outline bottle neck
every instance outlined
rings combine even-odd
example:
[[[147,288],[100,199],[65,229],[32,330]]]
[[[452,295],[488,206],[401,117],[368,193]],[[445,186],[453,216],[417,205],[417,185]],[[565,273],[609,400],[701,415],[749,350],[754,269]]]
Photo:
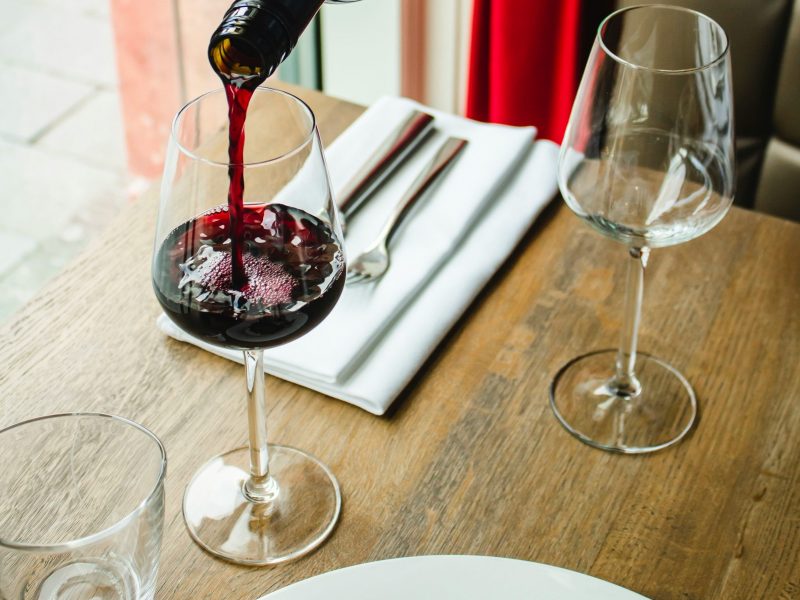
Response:
[[[225,80],[241,85],[251,82],[257,85],[273,73],[294,48],[300,35],[308,25],[322,4],[322,0],[236,0],[228,10],[211,38],[208,54],[213,69]]]

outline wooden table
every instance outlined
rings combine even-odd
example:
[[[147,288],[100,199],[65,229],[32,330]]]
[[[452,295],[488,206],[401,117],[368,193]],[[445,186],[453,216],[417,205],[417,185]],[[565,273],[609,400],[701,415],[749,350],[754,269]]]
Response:
[[[292,564],[271,568],[242,568],[211,558],[188,538],[180,511],[182,492],[192,473],[213,454],[245,444],[246,426],[242,367],[165,337],[154,327],[159,308],[151,291],[149,269],[157,207],[156,189],[123,213],[112,228],[9,323],[0,339],[0,425],[59,410],[99,410],[121,414],[145,424],[163,439],[169,455],[165,533],[157,595],[160,599],[251,599],[301,579],[341,567],[378,559],[421,554],[482,554],[521,558],[562,566],[609,580],[656,599],[800,598],[800,225],[734,208],[719,227],[699,240],[652,254],[640,347],[670,361],[692,381],[701,404],[701,421],[691,437],[675,448],[643,458],[609,454],[578,443],[557,424],[547,403],[547,385],[559,365],[584,350],[615,345],[620,324],[624,252],[585,227],[562,205],[551,206],[387,415],[381,419],[346,404],[271,377],[267,383],[273,441],[301,447],[321,457],[339,477],[345,495],[342,518],[332,538],[317,552]],[[363,109],[306,91],[328,142]]]

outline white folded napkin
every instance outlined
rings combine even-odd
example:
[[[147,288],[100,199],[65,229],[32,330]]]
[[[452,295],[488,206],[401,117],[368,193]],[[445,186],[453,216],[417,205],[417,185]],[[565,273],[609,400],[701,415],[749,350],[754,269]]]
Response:
[[[346,252],[351,259],[371,244],[403,194],[448,136],[460,137],[470,141],[432,193],[424,198],[391,241],[391,269],[375,285],[347,286],[332,316],[318,326],[313,337],[266,352],[265,358],[273,367],[296,377],[310,377],[329,384],[345,381],[396,318],[460,244],[463,231],[495,197],[506,175],[514,170],[533,140],[535,129],[487,125],[422,107],[409,99],[384,98],[371,107],[333,143],[326,153],[334,191],[340,190],[385,137],[416,108],[428,109],[435,118],[436,133],[347,224]]]
[[[391,268],[377,283],[347,286],[331,316],[302,339],[265,352],[265,366],[269,373],[347,401],[378,415],[384,412],[510,252],[556,190],[557,145],[547,142],[532,143],[534,129],[481,124],[421,107],[436,116],[437,138],[429,142],[348,222],[347,255],[353,257],[371,242],[402,194],[446,136],[455,135],[471,142],[434,191],[420,203],[391,243]],[[375,104],[332,144],[327,154],[334,190],[341,189],[363,160],[410,111],[421,106],[407,99],[387,98]],[[163,331],[176,339],[187,341],[229,358],[241,361],[241,353],[205,344],[182,332],[162,314],[158,323]]]

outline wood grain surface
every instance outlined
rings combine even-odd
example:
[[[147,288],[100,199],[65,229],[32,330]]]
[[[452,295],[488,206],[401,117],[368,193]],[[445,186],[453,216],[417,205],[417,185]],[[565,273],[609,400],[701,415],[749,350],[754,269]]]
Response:
[[[186,534],[180,510],[182,491],[194,471],[214,454],[245,444],[247,430],[242,367],[167,338],[153,324],[160,310],[151,290],[149,271],[157,207],[156,188],[125,211],[107,233],[23,309],[4,329],[0,341],[0,426],[42,414],[72,410],[110,411],[139,421],[161,436],[169,455],[165,533],[157,593],[158,599],[251,599],[312,575],[366,561],[419,554],[484,554],[539,561],[595,575],[656,599],[800,599],[800,225],[736,209],[710,234],[682,246],[653,252],[648,270],[640,348],[670,361],[690,379],[700,400],[701,420],[692,435],[679,446],[650,456],[617,456],[582,445],[559,427],[547,404],[548,381],[565,361],[583,351],[615,345],[621,320],[621,287],[627,259],[621,247],[596,235],[558,202],[549,209],[383,419],[287,382],[267,378],[272,441],[300,447],[322,458],[338,476],[344,495],[343,516],[331,539],[316,552],[294,563],[272,568],[245,568],[219,561],[204,553]],[[363,109],[313,92],[302,93],[318,116],[324,140],[331,142]]]

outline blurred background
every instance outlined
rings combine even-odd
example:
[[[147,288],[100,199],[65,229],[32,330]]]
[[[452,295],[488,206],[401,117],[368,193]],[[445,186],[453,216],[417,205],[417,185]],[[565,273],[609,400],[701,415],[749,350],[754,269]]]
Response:
[[[0,0],[0,163],[0,248],[0,321],[34,298],[37,289],[74,257],[128,202],[134,202],[160,175],[171,118],[183,102],[219,85],[205,57],[209,38],[231,0]],[[384,95],[405,95],[439,109],[486,121],[539,127],[540,136],[560,142],[586,58],[599,21],[617,6],[641,2],[596,0],[364,0],[351,5],[325,6],[275,77],[366,106]],[[736,204],[800,220],[800,117],[800,0],[686,0],[679,3],[700,10],[719,21],[731,37],[738,141],[739,181]]]

